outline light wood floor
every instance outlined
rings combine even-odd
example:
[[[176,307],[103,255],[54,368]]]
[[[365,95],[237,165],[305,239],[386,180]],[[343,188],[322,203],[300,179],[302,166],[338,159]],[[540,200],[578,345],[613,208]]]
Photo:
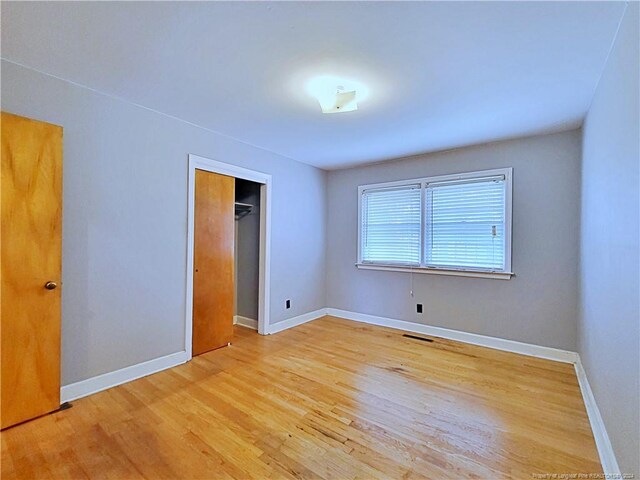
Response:
[[[531,479],[535,473],[602,473],[573,366],[437,339],[432,343],[402,337],[403,332],[327,317],[275,335],[263,338],[251,330],[237,327],[234,345],[197,357],[192,362],[74,402],[71,408],[7,430],[2,433],[2,478],[109,478],[113,479],[210,478],[244,479],[281,478],[388,479],[433,478]]]

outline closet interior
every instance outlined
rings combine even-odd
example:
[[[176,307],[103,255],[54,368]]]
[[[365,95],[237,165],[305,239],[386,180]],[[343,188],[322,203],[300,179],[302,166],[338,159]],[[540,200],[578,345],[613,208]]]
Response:
[[[235,273],[234,323],[257,330],[258,320],[259,288],[260,223],[260,196],[261,184],[246,180],[235,178]]]

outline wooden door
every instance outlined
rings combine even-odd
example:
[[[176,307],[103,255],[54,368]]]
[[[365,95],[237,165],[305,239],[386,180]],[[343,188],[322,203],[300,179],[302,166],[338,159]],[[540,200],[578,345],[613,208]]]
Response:
[[[60,376],[61,282],[62,150],[62,127],[1,112],[1,231],[2,235],[1,254],[0,334],[1,338],[1,429],[58,409],[60,404]]]
[[[200,170],[195,172],[194,250],[193,329],[192,349],[194,356],[226,345],[231,341],[233,333],[234,293],[234,229],[235,178]]]

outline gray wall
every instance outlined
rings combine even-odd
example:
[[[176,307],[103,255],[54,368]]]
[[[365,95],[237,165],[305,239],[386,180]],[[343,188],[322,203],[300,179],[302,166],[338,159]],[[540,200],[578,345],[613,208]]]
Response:
[[[325,172],[175,119],[3,61],[2,66],[2,110],[64,126],[62,345],[62,383],[68,384],[184,349],[187,195],[187,155],[191,153],[273,174],[271,285],[271,323],[325,307],[325,234],[326,176]],[[284,310],[285,298],[292,298],[292,309]]]
[[[328,187],[327,303],[330,307],[565,349],[575,350],[578,294],[579,190],[580,175],[581,131],[574,131],[483,145],[402,159],[389,163],[329,172]],[[503,280],[419,274],[413,274],[414,299],[410,297],[412,278],[411,273],[359,270],[355,267],[357,246],[357,187],[364,184],[494,168],[513,167],[513,270],[517,275],[510,280]],[[424,315],[415,314],[415,303],[424,303]]]
[[[578,342],[579,352],[622,472],[640,474],[639,455],[640,417],[639,343],[640,339],[639,258],[639,165],[640,161],[639,82],[639,3],[629,3],[616,40],[584,126],[582,182],[581,309]]]
[[[236,269],[235,273],[236,283],[236,314],[248,318],[258,320],[259,289],[260,213],[260,185],[254,182],[236,180],[236,201],[253,205],[251,213],[236,221],[236,237],[235,241],[236,249],[235,253]]]

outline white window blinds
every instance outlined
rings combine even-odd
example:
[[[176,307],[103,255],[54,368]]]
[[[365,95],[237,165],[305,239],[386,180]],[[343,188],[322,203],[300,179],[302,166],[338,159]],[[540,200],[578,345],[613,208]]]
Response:
[[[421,247],[421,184],[396,187],[364,190],[361,199],[361,254],[363,263],[399,264],[404,265],[420,265]]]
[[[505,266],[505,180],[502,176],[493,178],[473,179],[462,181],[427,183],[425,199],[426,203],[425,240],[425,265],[429,267],[452,268],[468,268],[492,270],[503,270]]]

